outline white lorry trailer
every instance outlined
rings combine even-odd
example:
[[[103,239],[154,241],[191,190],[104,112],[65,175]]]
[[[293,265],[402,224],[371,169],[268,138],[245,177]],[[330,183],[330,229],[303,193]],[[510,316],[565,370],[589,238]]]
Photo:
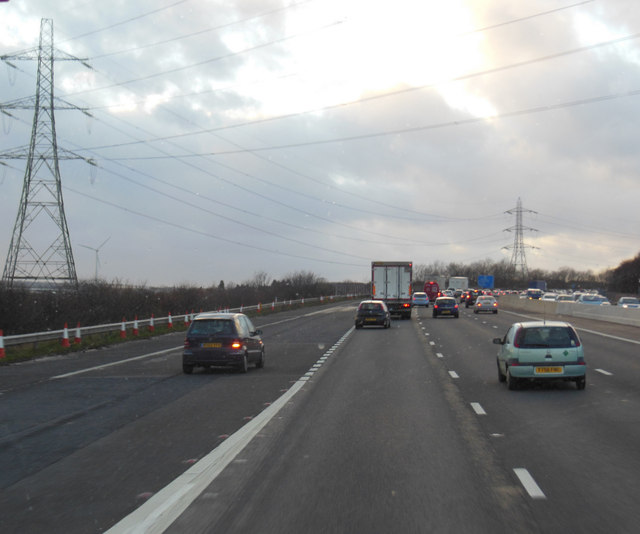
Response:
[[[412,262],[408,261],[397,261],[393,262],[379,261],[374,261],[372,264],[372,298],[378,300],[383,300],[387,305],[391,314],[401,315],[404,318],[411,318],[412,278]]]
[[[455,291],[459,290],[461,291],[465,291],[469,289],[469,283],[467,277],[450,277],[448,283],[447,289],[453,290]]]

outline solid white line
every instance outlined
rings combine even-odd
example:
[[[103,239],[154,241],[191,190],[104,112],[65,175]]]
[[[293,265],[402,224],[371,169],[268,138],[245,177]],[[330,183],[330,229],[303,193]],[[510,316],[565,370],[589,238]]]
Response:
[[[475,402],[472,402],[471,405],[473,409],[477,415],[486,415],[486,412],[479,403]]]
[[[594,370],[602,374],[607,376],[611,376],[613,375],[612,373],[602,369],[596,369]]]
[[[575,327],[576,330],[585,332],[604,337],[634,344],[640,345],[640,341],[630,339],[612,335],[588,329]],[[515,312],[509,311],[504,310],[505,313],[509,314],[523,317],[528,318],[534,320],[539,320],[539,318]]]
[[[453,378],[459,378],[459,375],[454,371],[449,371],[450,376]]]
[[[535,481],[528,471],[524,468],[514,468],[514,472],[518,477],[523,486],[531,498],[536,499],[546,499],[545,495]]]
[[[224,469],[237,455],[303,386],[304,381],[296,381],[290,389],[266,409],[228,438],[210,453],[195,464],[187,471],[157,493],[137,509],[108,530],[108,534],[147,534],[164,532],[171,524]]]
[[[247,423],[189,469],[162,489],[137,509],[109,529],[105,534],[162,534],[206,488],[248,444],[278,413],[307,382],[311,373],[307,373],[292,384],[287,391],[258,415]],[[354,330],[353,326],[332,349],[345,339]]]
[[[139,356],[93,367],[68,373],[51,377],[50,380],[60,379],[93,371],[134,361],[156,356],[168,353],[182,349],[184,347],[181,346],[146,354]]]

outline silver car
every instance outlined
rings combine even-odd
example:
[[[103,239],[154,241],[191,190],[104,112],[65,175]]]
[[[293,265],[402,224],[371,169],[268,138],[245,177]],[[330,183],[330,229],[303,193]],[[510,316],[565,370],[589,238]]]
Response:
[[[500,382],[506,382],[510,390],[516,389],[520,384],[529,381],[556,380],[573,381],[580,390],[586,388],[586,366],[582,344],[574,327],[570,323],[555,321],[533,321],[513,324],[503,338],[495,338],[492,343],[500,345],[497,357],[498,378]]]

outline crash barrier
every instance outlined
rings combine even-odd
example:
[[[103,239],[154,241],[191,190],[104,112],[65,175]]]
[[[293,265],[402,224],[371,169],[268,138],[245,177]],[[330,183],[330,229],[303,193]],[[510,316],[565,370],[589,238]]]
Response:
[[[592,319],[614,323],[640,327],[640,309],[624,308],[613,305],[595,305],[572,302],[560,302],[524,299],[516,295],[506,295],[500,297],[500,305],[506,309],[525,312],[532,312],[549,316],[559,315]]]
[[[87,335],[114,332],[120,332],[120,337],[125,338],[129,330],[135,337],[139,332],[139,328],[146,327],[149,331],[153,331],[157,325],[173,325],[173,318],[180,319],[183,315],[169,315],[165,317],[156,317],[152,314],[148,319],[140,319],[136,316],[133,321],[127,321],[124,317],[122,322],[91,326],[77,326],[74,341],[78,340]],[[0,358],[4,357],[5,347],[37,342],[42,341],[60,340],[62,346],[66,347],[70,346],[67,322],[62,329],[36,333],[2,336],[2,330],[0,330]],[[269,305],[271,310],[283,309],[293,305],[315,303],[325,304],[325,297],[291,300],[276,300]],[[246,313],[252,311],[262,314],[263,308],[262,302],[255,305],[243,306],[236,308],[227,308],[210,311],[217,312],[236,313],[234,312]],[[188,326],[197,314],[193,311],[184,313],[184,325]],[[326,297],[330,302],[336,299],[352,299],[359,295],[340,295]]]

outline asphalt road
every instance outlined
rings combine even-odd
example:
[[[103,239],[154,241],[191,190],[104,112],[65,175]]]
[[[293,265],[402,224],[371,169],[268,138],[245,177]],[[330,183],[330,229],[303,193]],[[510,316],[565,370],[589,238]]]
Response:
[[[571,382],[509,391],[497,381],[493,339],[520,317],[506,312],[476,316],[463,308],[460,319],[431,318],[430,309],[415,310],[412,321],[395,320],[391,329],[351,330],[354,305],[341,304],[320,309],[281,313],[257,319],[267,347],[266,368],[243,375],[225,370],[182,375],[180,361],[182,335],[170,335],[102,350],[0,368],[0,532],[87,532],[126,532],[127,515],[138,523],[141,511],[150,532],[363,532],[636,532],[640,517],[635,497],[640,494],[640,458],[638,329],[574,319],[583,341],[588,365],[587,389],[579,392]],[[176,495],[190,486],[179,481],[228,447],[226,467],[170,520],[161,517],[163,494]],[[263,418],[255,438],[234,451],[233,440]]]

